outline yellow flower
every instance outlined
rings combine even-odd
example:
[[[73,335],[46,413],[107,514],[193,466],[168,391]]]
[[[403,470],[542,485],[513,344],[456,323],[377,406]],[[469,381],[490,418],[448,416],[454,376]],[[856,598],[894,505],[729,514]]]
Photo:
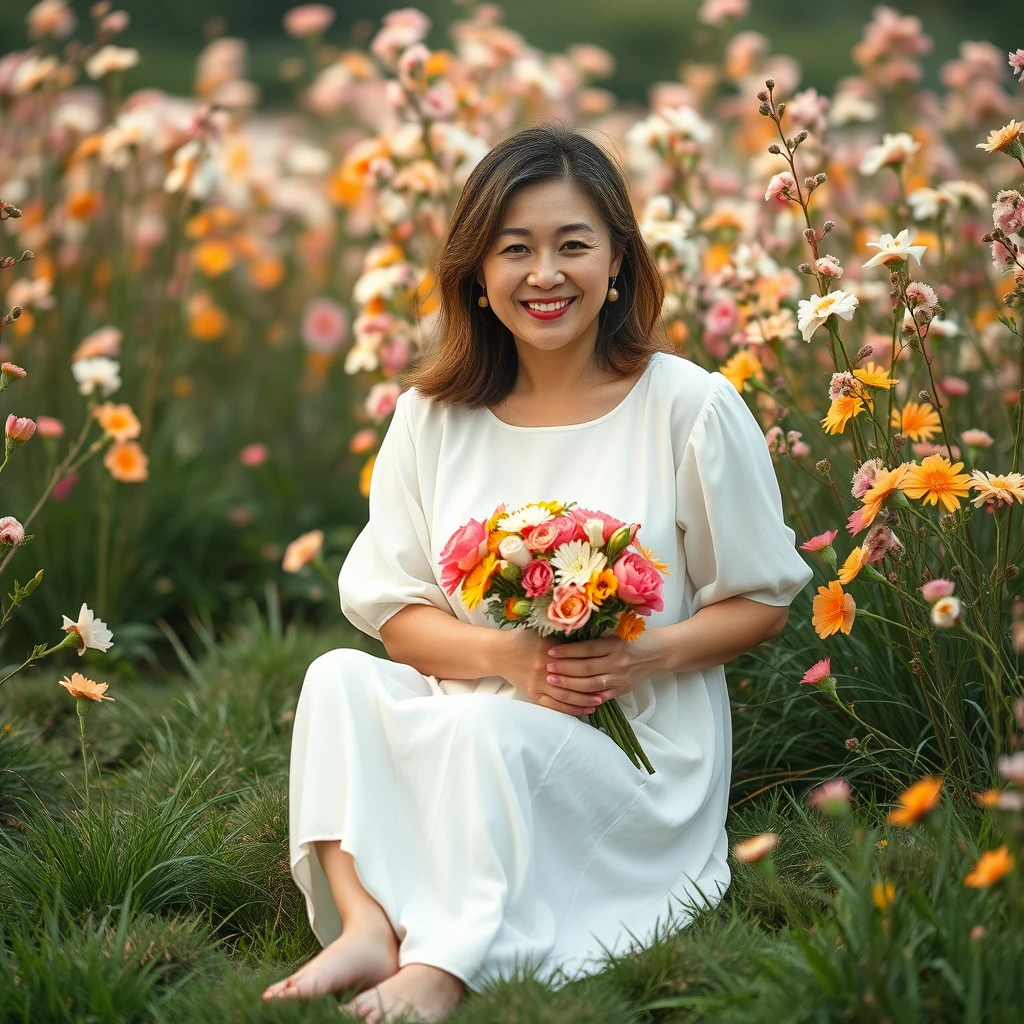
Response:
[[[85,677],[79,673],[74,672],[69,680],[66,676],[59,684],[64,686],[70,694],[78,699],[85,699],[96,702],[106,700],[113,701],[114,698],[104,695],[109,685],[107,682],[99,683]]]
[[[231,269],[235,262],[235,256],[233,250],[225,241],[217,239],[208,239],[201,242],[195,249],[193,253],[193,260],[197,268],[207,277],[217,277]]]
[[[189,329],[193,337],[206,341],[216,340],[226,332],[228,325],[228,319],[226,313],[208,298],[196,296],[189,304]]]
[[[833,400],[826,416],[821,422],[823,427],[827,433],[833,434],[843,433],[849,421],[861,413],[865,407],[862,399],[852,395],[848,396],[840,396]]]
[[[751,377],[763,380],[762,365],[759,359],[748,350],[740,349],[720,368],[721,373],[733,384],[737,391],[742,391],[745,381]]]
[[[369,498],[370,487],[373,468],[375,461],[376,455],[372,455],[361,468],[359,476],[359,490],[362,497]]]
[[[633,545],[640,554],[658,570],[665,575],[670,575],[667,564],[659,560],[650,549],[639,542],[635,540]]]
[[[618,579],[612,570],[606,568],[594,574],[589,582],[584,587],[590,601],[595,607],[600,607],[606,599],[615,595],[618,587]]]
[[[858,380],[871,387],[888,389],[899,383],[899,380],[888,376],[888,371],[872,362],[868,362],[862,368],[855,368],[852,372],[854,377]]]
[[[883,502],[898,490],[912,465],[911,463],[903,463],[891,470],[884,468],[877,472],[874,483],[862,497],[862,507],[851,514],[848,520],[848,529],[851,534],[856,534],[871,524],[877,516]]]
[[[1003,845],[996,850],[984,852],[975,866],[965,879],[965,885],[970,887],[983,888],[989,887],[1012,870],[1014,863],[1007,846]]]
[[[866,562],[867,558],[867,553],[866,548],[862,546],[858,546],[853,549],[839,570],[838,574],[840,583],[847,584],[853,580],[858,575],[860,570]]]
[[[964,467],[962,462],[952,463],[942,455],[932,455],[923,459],[920,466],[911,465],[900,487],[909,497],[922,500],[924,504],[936,504],[940,501],[945,509],[950,512],[956,511],[960,506],[959,498],[967,498],[970,480],[970,475],[958,473]]]
[[[620,619],[615,630],[615,635],[627,642],[631,642],[646,630],[646,625],[642,617],[631,611],[627,611]]]
[[[1015,498],[1019,503],[1024,503],[1024,476],[1014,472],[998,475],[975,469],[971,474],[971,488],[979,492],[971,501],[977,507],[991,501],[997,508],[1002,504],[1010,506]]]
[[[113,478],[121,482],[140,482],[146,480],[148,476],[148,458],[138,444],[134,441],[116,441],[107,451],[104,457],[104,464]]]
[[[895,895],[895,885],[891,882],[885,882],[883,883],[875,883],[872,888],[872,899],[874,904],[880,911],[884,912],[893,902]]]
[[[94,409],[93,413],[105,433],[113,437],[115,441],[121,442],[137,438],[141,431],[140,423],[129,405],[125,404],[116,404],[108,401]]]
[[[497,570],[499,562],[497,555],[493,553],[489,553],[475,566],[464,579],[461,589],[463,603],[468,610],[473,610],[480,604],[486,591],[489,587],[494,574]]]
[[[812,604],[812,623],[819,637],[823,639],[839,631],[849,635],[855,618],[856,604],[852,595],[846,594],[838,581],[831,581],[827,587],[819,587]]]
[[[914,824],[936,807],[939,802],[943,781],[941,777],[927,776],[911,786],[900,795],[899,801],[902,806],[890,812],[887,819],[889,823],[905,827]]]
[[[986,143],[976,144],[976,148],[982,149],[989,153],[996,152],[1004,152],[1015,157],[1019,157],[1021,150],[1020,136],[1024,130],[1024,123],[1019,123],[1012,119],[1006,126],[990,132]]]
[[[891,418],[891,426],[898,428],[899,432],[913,441],[927,441],[940,430],[941,424],[938,413],[928,402],[920,403],[908,401],[902,410],[893,410]]]
[[[501,503],[496,509],[492,516],[485,522],[485,528],[488,534],[496,530],[498,521],[504,517],[507,513],[506,503]]]

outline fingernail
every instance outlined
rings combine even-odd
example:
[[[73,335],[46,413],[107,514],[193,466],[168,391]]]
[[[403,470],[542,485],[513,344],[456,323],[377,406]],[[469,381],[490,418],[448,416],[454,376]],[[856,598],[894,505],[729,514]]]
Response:
[[[554,675],[547,675],[547,683],[553,684],[558,682],[558,677]]]
[[[599,697],[595,697],[593,701],[594,705],[599,705],[603,702],[603,698]]]

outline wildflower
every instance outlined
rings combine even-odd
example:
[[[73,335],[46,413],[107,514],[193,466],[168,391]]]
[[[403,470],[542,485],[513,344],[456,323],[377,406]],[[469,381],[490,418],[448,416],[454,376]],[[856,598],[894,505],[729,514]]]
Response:
[[[102,47],[85,62],[85,69],[91,78],[99,79],[110,73],[124,71],[137,65],[139,61],[139,52],[133,48],[126,48],[108,44]]]
[[[856,604],[852,595],[845,593],[840,583],[834,580],[829,583],[828,587],[819,587],[812,603],[812,623],[819,637],[823,639],[839,631],[849,635],[855,618]]]
[[[861,413],[864,409],[864,403],[861,398],[850,395],[837,398],[832,402],[826,415],[820,422],[827,433],[834,434],[843,433],[849,421]]]
[[[985,448],[991,447],[994,443],[993,437],[985,431],[977,428],[970,428],[962,432],[960,436],[965,445],[970,447]]]
[[[879,911],[884,912],[893,902],[895,895],[895,885],[891,882],[886,882],[882,883],[875,883],[872,888],[872,901]]]
[[[941,455],[932,455],[923,459],[920,465],[911,465],[900,487],[908,497],[922,500],[924,504],[936,504],[940,501],[948,512],[956,511],[960,506],[959,498],[967,498],[970,475],[958,473],[964,467],[962,462],[952,463]]]
[[[0,367],[0,392],[3,392],[13,380],[23,378],[27,375],[24,369],[11,362],[4,361]]]
[[[976,508],[984,504],[994,510],[1002,505],[1011,506],[1015,498],[1018,503],[1024,503],[1024,475],[1015,472],[999,475],[981,471],[976,469],[971,472],[971,488],[979,492],[971,501]]]
[[[1008,234],[1019,232],[1024,228],[1024,198],[1017,190],[1000,190],[996,196],[996,200],[992,205],[994,225]]]
[[[148,478],[148,457],[136,441],[116,441],[105,453],[103,461],[112,478],[121,482],[142,482]]]
[[[788,171],[775,174],[771,179],[765,194],[765,201],[776,200],[789,200],[796,201],[798,193],[797,184],[792,174]]]
[[[988,888],[1011,871],[1014,865],[1013,859],[1005,844],[993,851],[987,851],[982,854],[975,866],[965,878],[964,883],[967,887],[982,888]]]
[[[303,534],[291,542],[286,548],[282,562],[282,569],[287,572],[296,573],[320,555],[325,535],[324,531],[317,529]]]
[[[882,264],[902,263],[907,261],[909,257],[913,257],[920,265],[921,257],[928,247],[921,245],[913,245],[910,229],[904,228],[895,237],[890,234],[883,233],[878,242],[866,242],[868,246],[880,249],[877,253],[861,266],[866,269]]]
[[[1015,120],[1011,120],[1008,124],[1000,129],[991,131],[986,142],[977,144],[975,148],[979,148],[989,153],[1002,152],[1018,160],[1024,156],[1024,149],[1019,141],[1024,128],[1024,123],[1019,123]]]
[[[855,379],[870,387],[888,390],[899,383],[899,379],[889,377],[887,370],[870,361],[862,367],[855,368],[852,372]]]
[[[862,175],[873,175],[884,166],[896,166],[903,163],[910,155],[920,149],[920,143],[914,141],[908,133],[884,133],[881,144],[869,148],[862,159],[859,169]]]
[[[867,558],[866,547],[859,546],[854,548],[838,571],[839,582],[845,585],[848,584],[857,577],[862,567],[866,564]]]
[[[109,401],[93,409],[93,414],[106,434],[113,437],[115,441],[122,442],[138,437],[141,431],[141,426],[130,406],[126,404],[115,404]]]
[[[37,419],[37,431],[39,435],[44,438],[54,439],[62,437],[66,431],[62,420],[47,416],[39,416]]]
[[[197,269],[207,277],[218,277],[230,270],[235,265],[235,254],[232,248],[224,241],[219,239],[204,239],[195,249],[192,254],[193,261]]]
[[[930,619],[933,625],[939,628],[951,628],[959,622],[962,612],[961,602],[955,595],[941,598],[933,603],[930,612]]]
[[[301,331],[302,339],[308,350],[316,352],[335,353],[344,342],[348,333],[348,320],[344,309],[326,297],[311,300],[302,318]]]
[[[832,542],[838,534],[838,530],[832,530],[815,536],[800,545],[801,550],[812,552],[819,552],[826,548],[831,547]]]
[[[741,863],[753,863],[763,858],[775,848],[779,840],[779,834],[772,832],[760,834],[737,844],[733,846],[732,853],[735,859]]]
[[[939,578],[928,581],[920,589],[925,600],[932,602],[952,595],[956,585],[950,580],[943,578]]]
[[[1013,74],[1020,74],[1022,83],[1024,80],[1024,50],[1019,48],[1014,52],[1009,53],[1009,58],[1008,62],[1012,68]]]
[[[888,554],[898,558],[903,554],[904,549],[902,544],[893,531],[883,524],[878,523],[872,526],[867,535],[863,545],[866,555],[866,563],[876,563]]]
[[[328,4],[314,3],[297,5],[284,14],[283,23],[286,33],[294,38],[303,38],[307,36],[321,36],[333,22],[335,18],[335,11]]]
[[[1002,777],[1019,786],[1024,786],[1024,752],[1019,752],[1012,755],[1000,755],[997,761],[997,769]]]
[[[930,314],[937,308],[939,304],[937,296],[933,288],[924,282],[910,281],[906,288],[906,296],[908,303],[916,315],[923,310]]]
[[[938,805],[943,782],[941,777],[927,776],[903,792],[898,799],[902,806],[890,812],[887,819],[889,823],[905,827],[915,824]]]
[[[817,808],[830,815],[840,815],[846,813],[850,808],[852,791],[848,782],[842,778],[835,778],[824,783],[812,791],[808,799],[809,805]]]
[[[897,428],[899,433],[909,438],[913,441],[927,441],[941,429],[941,420],[938,413],[930,403],[926,402],[920,403],[913,401],[908,401],[901,410],[893,410],[890,425]]]
[[[874,484],[878,472],[886,467],[879,457],[863,462],[856,470],[851,481],[851,493],[854,498],[862,498]]]
[[[837,279],[841,277],[843,273],[843,269],[837,257],[829,254],[819,258],[815,261],[814,268],[817,273],[832,279]]]
[[[799,682],[802,684],[816,685],[831,677],[830,668],[830,658],[826,658],[817,662],[809,668]]]
[[[377,432],[372,428],[363,428],[355,433],[349,441],[349,451],[355,454],[361,454],[371,449],[377,441]]]
[[[70,35],[77,25],[77,17],[64,0],[41,0],[28,11],[26,18],[29,38],[36,40],[47,37],[62,39]]]
[[[854,535],[869,526],[877,516],[883,503],[900,489],[904,479],[912,464],[904,463],[892,470],[882,468],[877,470],[873,484],[863,495],[861,508],[857,510],[848,518],[847,529],[850,534]]]
[[[90,648],[105,652],[112,646],[112,634],[104,622],[100,619],[83,603],[80,609],[77,622],[66,616],[62,616],[63,621],[61,628],[69,634],[75,636],[75,644],[78,648],[80,656],[84,655],[85,649]]]
[[[79,386],[79,394],[89,395],[98,387],[106,398],[121,386],[119,362],[106,357],[82,358],[72,363],[72,372]]]
[[[109,685],[107,682],[99,683],[85,677],[77,672],[73,672],[70,679],[66,677],[59,682],[75,699],[99,702],[105,700],[112,701],[115,699],[105,695]]]
[[[264,444],[259,442],[250,444],[243,448],[239,454],[239,462],[244,466],[249,468],[258,466],[265,462],[268,456],[268,447]]]
[[[716,26],[730,19],[741,19],[748,13],[749,5],[748,0],[704,0],[697,14],[698,19],[703,25]]]
[[[72,362],[103,356],[114,358],[118,356],[123,335],[119,329],[108,324],[90,333],[77,347],[72,355]]]
[[[5,458],[27,441],[36,431],[36,422],[29,417],[19,417],[12,413],[7,418],[5,428]]]
[[[1015,791],[988,790],[980,794],[975,794],[975,798],[979,805],[986,807],[1017,812],[1024,811],[1024,793]]]
[[[809,342],[814,331],[826,322],[829,316],[836,315],[847,321],[851,320],[854,312],[859,304],[859,298],[840,289],[825,294],[813,296],[810,300],[799,300],[798,305],[798,326],[805,341]]]
[[[737,391],[742,391],[745,381],[751,377],[761,379],[763,375],[761,361],[747,349],[740,349],[720,368],[720,372],[730,381]]]

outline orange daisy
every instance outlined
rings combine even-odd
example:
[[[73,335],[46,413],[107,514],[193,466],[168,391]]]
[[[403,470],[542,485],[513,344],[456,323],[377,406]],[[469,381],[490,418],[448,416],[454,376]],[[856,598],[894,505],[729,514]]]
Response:
[[[214,277],[219,276],[232,268],[235,262],[235,254],[231,247],[225,241],[217,239],[207,239],[198,244],[193,253],[193,260],[197,268],[207,277]]]
[[[123,482],[140,482],[148,479],[148,458],[139,445],[134,441],[117,441],[107,451],[104,457],[104,464],[114,479]]]
[[[891,470],[884,468],[877,471],[874,483],[862,496],[862,506],[849,517],[847,527],[849,534],[855,535],[871,524],[877,516],[884,501],[900,489],[903,481],[912,464],[903,463]]]
[[[618,579],[612,570],[606,568],[598,573],[586,584],[584,588],[592,604],[596,607],[601,607],[605,600],[617,593]]]
[[[720,367],[720,371],[733,385],[737,391],[742,391],[744,384],[749,377],[763,378],[762,365],[759,359],[748,350],[740,349],[727,362]]]
[[[114,698],[104,695],[109,686],[108,682],[98,683],[85,677],[78,672],[74,672],[69,680],[66,676],[59,684],[64,686],[72,696],[78,699],[85,699],[96,702],[107,700],[113,702]]]
[[[890,812],[887,819],[890,824],[907,827],[914,824],[935,808],[939,803],[943,781],[941,777],[927,776],[911,786],[900,795],[899,802],[902,806]]]
[[[973,869],[965,878],[964,884],[970,887],[985,888],[990,886],[1010,872],[1015,864],[1008,850],[1008,846],[1004,845],[995,850],[984,852]]]
[[[812,624],[821,639],[839,631],[849,635],[855,617],[856,605],[853,597],[843,591],[840,582],[834,580],[829,583],[828,587],[819,587],[812,604]]]
[[[960,499],[968,496],[971,477],[967,474],[958,473],[964,467],[962,462],[952,463],[942,455],[932,455],[923,459],[920,466],[912,465],[907,472],[901,488],[908,497],[922,500],[924,504],[936,504],[940,501],[945,509],[950,512],[956,511],[960,506]]]
[[[861,368],[855,368],[852,372],[855,378],[870,387],[888,389],[899,383],[899,379],[890,378],[886,369],[872,362],[868,362]]]
[[[632,611],[627,611],[620,619],[615,631],[615,635],[627,642],[633,641],[646,630],[646,625],[643,618]]]
[[[914,441],[928,441],[941,429],[941,422],[938,413],[930,403],[920,403],[912,401],[908,401],[901,410],[893,410],[890,425],[897,428],[900,433]]]
[[[976,144],[976,148],[982,149],[989,153],[996,152],[1005,152],[1014,157],[1019,157],[1022,146],[1020,140],[1024,127],[1024,123],[1019,123],[1012,119],[1008,124],[1001,128],[990,132],[986,142]]]
[[[860,570],[867,561],[867,549],[861,545],[853,549],[843,564],[838,570],[839,582],[845,585],[852,581],[858,575]]]
[[[640,554],[648,561],[660,572],[665,575],[670,575],[667,564],[659,560],[650,549],[634,539],[633,545]]]
[[[105,433],[113,437],[115,441],[122,442],[137,438],[142,430],[140,424],[129,404],[118,404],[108,401],[94,409],[93,413]]]
[[[894,900],[895,894],[895,885],[891,882],[875,883],[872,888],[872,899],[874,904],[879,910],[883,912],[891,905]]]
[[[852,395],[838,397],[832,401],[828,412],[821,422],[823,427],[827,433],[832,434],[842,433],[851,419],[860,414],[864,409],[864,403],[862,398]]]
[[[467,610],[474,610],[482,601],[485,593],[489,587],[499,564],[499,557],[493,553],[489,553],[475,566],[464,579],[461,590],[463,601]]]

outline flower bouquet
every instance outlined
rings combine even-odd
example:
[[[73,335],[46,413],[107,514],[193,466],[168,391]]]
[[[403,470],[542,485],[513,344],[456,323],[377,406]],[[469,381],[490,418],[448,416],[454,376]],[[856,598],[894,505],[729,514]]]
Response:
[[[606,514],[576,507],[574,503],[541,501],[509,511],[503,503],[485,523],[472,519],[453,533],[440,555],[442,586],[450,596],[459,588],[461,601],[469,611],[486,602],[486,614],[501,626],[524,627],[565,642],[589,640],[611,634],[631,642],[645,630],[644,616],[663,609],[662,576],[668,569],[636,540],[639,524],[627,524]],[[617,700],[610,700],[586,716],[590,724],[601,729],[624,750],[636,767],[654,772]]]

